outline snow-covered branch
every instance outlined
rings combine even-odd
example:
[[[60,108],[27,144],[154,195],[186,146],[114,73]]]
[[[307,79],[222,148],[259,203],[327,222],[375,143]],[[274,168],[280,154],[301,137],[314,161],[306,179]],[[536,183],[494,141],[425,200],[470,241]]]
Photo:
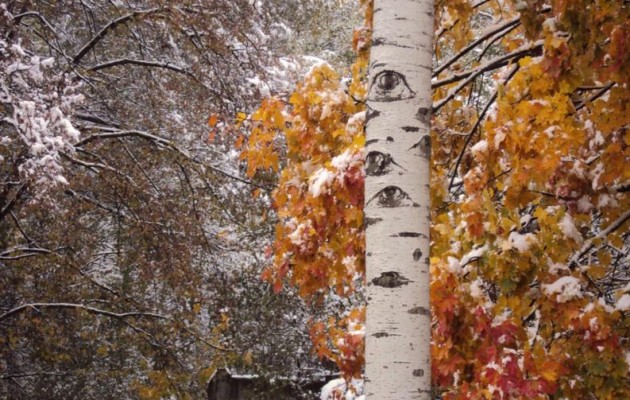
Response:
[[[481,124],[485,119],[486,114],[496,99],[499,91],[495,89],[493,94],[486,104],[484,108],[478,117],[475,123],[468,133],[464,144],[462,149],[459,154],[454,167],[453,168],[451,177],[449,185],[449,190],[453,188],[454,186],[455,177],[457,176],[457,172],[461,163],[466,150],[472,139],[473,135],[477,130]],[[507,85],[511,78],[515,75],[519,68],[516,64],[509,72],[507,76],[502,83],[503,86]]]
[[[169,70],[191,76],[193,76],[191,72],[185,68],[172,63],[166,62],[153,61],[143,60],[138,60],[126,58],[122,58],[120,59],[114,60],[99,64],[88,69],[95,71],[110,68],[121,65],[126,65],[126,64],[168,69]]]
[[[89,313],[106,316],[117,319],[138,318],[147,317],[161,319],[168,319],[167,317],[156,313],[136,311],[123,313],[118,313],[80,304],[70,303],[29,303],[14,308],[0,315],[0,322],[13,316],[25,311],[30,310],[38,311],[43,308],[54,309],[64,309],[83,310]]]
[[[627,210],[621,215],[606,228],[602,230],[596,235],[590,239],[586,241],[578,252],[573,256],[571,258],[568,264],[569,268],[573,269],[577,267],[580,262],[579,260],[590,251],[595,245],[595,240],[605,240],[606,236],[613,232],[622,226],[626,221],[630,220],[630,210]]]
[[[455,63],[455,62],[468,53],[484,41],[490,38],[494,35],[508,29],[519,25],[520,17],[517,17],[497,25],[488,31],[442,64],[434,69],[432,76],[435,77]]]
[[[496,57],[477,67],[463,72],[452,75],[443,79],[432,82],[432,88],[435,89],[455,82],[462,81],[458,86],[449,92],[449,94],[442,99],[434,106],[434,110],[438,110],[449,101],[461,90],[468,84],[482,74],[505,66],[512,62],[517,61],[526,56],[538,56],[542,54],[543,45],[543,41],[537,41],[513,52]]]
[[[130,20],[139,15],[148,15],[157,12],[161,10],[159,7],[146,10],[141,10],[132,12],[110,22],[106,25],[88,42],[82,47],[72,59],[72,63],[76,64],[80,63],[82,59],[109,31],[122,24]]]
[[[205,163],[193,156],[187,151],[178,146],[172,141],[150,133],[136,130],[113,130],[107,132],[90,135],[76,143],[77,148],[82,147],[86,144],[97,140],[117,138],[128,137],[136,137],[152,141],[158,145],[168,148],[180,154],[186,158],[215,172],[226,177],[252,186],[267,190],[271,190],[268,187],[246,179],[231,174],[215,166]]]

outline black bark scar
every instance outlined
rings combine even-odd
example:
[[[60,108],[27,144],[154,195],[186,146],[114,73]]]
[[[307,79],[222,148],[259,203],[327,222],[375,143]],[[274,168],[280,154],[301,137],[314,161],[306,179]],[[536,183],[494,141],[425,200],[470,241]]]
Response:
[[[407,312],[407,313],[417,315],[423,315],[430,316],[430,312],[427,308],[421,307],[414,307],[416,308],[409,309]]]
[[[398,232],[400,233],[390,235],[390,237],[407,237],[414,238],[421,237],[425,238],[427,237],[425,234],[416,232]]]
[[[406,278],[399,273],[394,271],[391,271],[382,273],[379,277],[372,279],[372,284],[383,287],[392,288],[396,288],[407,284],[411,281]]]

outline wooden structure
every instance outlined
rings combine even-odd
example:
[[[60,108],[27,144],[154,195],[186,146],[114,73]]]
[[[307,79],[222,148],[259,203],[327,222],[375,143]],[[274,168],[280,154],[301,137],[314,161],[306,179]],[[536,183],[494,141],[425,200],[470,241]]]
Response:
[[[312,400],[319,399],[319,393],[321,389],[329,380],[338,377],[334,375],[326,376],[308,381],[299,381],[288,379],[271,382],[262,377],[251,375],[239,375],[230,373],[227,369],[222,368],[217,370],[207,385],[207,400]]]

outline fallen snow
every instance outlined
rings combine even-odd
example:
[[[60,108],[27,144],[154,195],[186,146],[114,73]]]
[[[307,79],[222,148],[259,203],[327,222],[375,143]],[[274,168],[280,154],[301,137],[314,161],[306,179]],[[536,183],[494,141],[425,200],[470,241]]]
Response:
[[[308,227],[304,224],[299,224],[296,228],[292,233],[288,235],[288,237],[293,244],[297,246],[300,246],[305,243],[304,234]]]

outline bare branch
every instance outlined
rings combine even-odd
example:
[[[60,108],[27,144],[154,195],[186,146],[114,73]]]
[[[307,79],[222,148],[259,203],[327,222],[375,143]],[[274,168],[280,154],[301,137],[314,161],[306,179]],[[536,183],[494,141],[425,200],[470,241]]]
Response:
[[[15,260],[34,256],[42,254],[49,254],[53,251],[37,247],[26,247],[19,247],[8,249],[0,253],[0,260]],[[20,254],[14,255],[16,253]]]
[[[451,90],[447,96],[446,96],[433,106],[433,112],[437,112],[444,105],[455,97],[458,92],[480,75],[484,73],[504,66],[510,63],[526,56],[542,54],[542,42],[539,41],[528,47],[503,56],[498,57],[476,68],[433,83],[432,87],[435,88],[464,79],[458,86]]]
[[[65,193],[73,197],[77,197],[95,205],[99,208],[103,209],[110,212],[123,218],[127,218],[129,216],[121,210],[117,210],[112,207],[101,202],[91,197],[81,193],[75,191],[70,189],[66,189]]]
[[[26,12],[13,16],[13,20],[17,23],[20,23],[22,18],[29,17],[34,17],[38,19],[45,26],[57,37],[59,37],[59,35],[56,30],[49,21],[38,12],[32,11],[28,11],[30,12]]]
[[[0,211],[0,220],[1,222],[4,218],[11,210],[17,201],[27,188],[27,183],[22,183],[21,185],[13,197]]]
[[[70,374],[70,372],[54,372],[38,371],[33,372],[14,373],[0,376],[0,380],[5,380],[19,378],[24,378],[38,376],[65,376]]]

